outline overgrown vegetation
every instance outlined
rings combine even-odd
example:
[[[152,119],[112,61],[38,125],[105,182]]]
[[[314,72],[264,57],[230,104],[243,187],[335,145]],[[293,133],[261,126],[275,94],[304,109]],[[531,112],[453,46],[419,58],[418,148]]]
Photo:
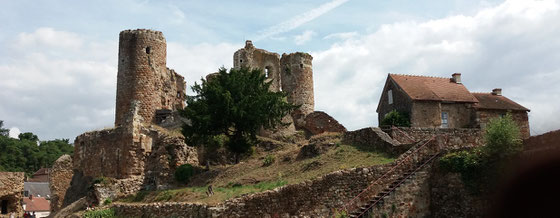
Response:
[[[180,113],[191,121],[191,125],[185,125],[182,131],[186,138],[187,143],[193,145],[201,145],[209,143],[214,136],[224,135],[229,139],[224,143],[230,150],[236,153],[244,153],[250,151],[256,140],[256,132],[260,127],[272,128],[283,124],[281,119],[297,107],[285,101],[285,93],[268,91],[272,82],[267,82],[262,70],[245,68],[237,69],[231,69],[228,73],[225,68],[221,68],[216,76],[209,80],[202,79],[201,84],[196,83],[192,88],[196,95],[187,97],[187,107]]]
[[[508,161],[522,150],[522,143],[518,126],[513,120],[511,114],[507,114],[506,116],[493,119],[488,123],[485,132],[485,138],[486,146],[466,151],[461,151],[450,153],[440,159],[440,166],[448,171],[460,173],[462,179],[466,186],[471,192],[476,193],[492,190],[501,176],[507,172],[505,167]]]
[[[116,217],[114,209],[110,208],[111,209],[96,210],[88,211],[83,214],[83,217],[86,218],[112,218]]]
[[[263,160],[263,166],[269,166],[273,163],[275,162],[275,156],[271,155],[267,155]]]
[[[400,112],[396,110],[392,110],[392,111],[386,114],[382,120],[380,125],[383,126],[394,126],[409,127],[410,125],[410,119],[408,113],[404,112]]]
[[[194,175],[194,169],[192,165],[190,164],[183,164],[176,169],[175,174],[175,179],[180,182],[183,183],[187,183],[192,176]]]
[[[3,122],[0,120],[0,152],[0,171],[19,172],[24,172],[29,176],[41,168],[45,167],[46,168],[51,167],[55,160],[65,154],[73,154],[73,146],[70,144],[68,139],[58,139],[46,141],[39,141],[38,137],[32,133],[28,132],[20,134],[18,139],[10,138],[8,135],[9,131],[3,128]]]

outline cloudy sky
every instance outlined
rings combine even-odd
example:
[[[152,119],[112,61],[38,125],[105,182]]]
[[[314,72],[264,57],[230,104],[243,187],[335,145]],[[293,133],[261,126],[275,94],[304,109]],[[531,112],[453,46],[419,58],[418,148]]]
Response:
[[[532,134],[539,134],[560,128],[560,35],[560,0],[485,0],[297,0],[275,1],[137,1],[133,0],[117,1],[62,1],[0,0],[0,74],[0,118],[13,135],[22,132],[34,132],[41,139],[68,138],[72,140],[82,132],[112,126],[114,121],[118,46],[118,33],[125,29],[147,28],[163,31],[168,43],[168,67],[173,68],[182,74],[190,85],[208,73],[216,71],[221,66],[232,67],[233,52],[243,46],[245,40],[252,39],[256,47],[279,53],[301,51],[313,54],[315,100],[316,108],[332,115],[350,130],[377,125],[376,108],[387,73],[412,74],[448,77],[455,72],[462,72],[463,82],[470,91],[488,92],[493,88],[502,88],[504,95],[531,109],[529,116]]]

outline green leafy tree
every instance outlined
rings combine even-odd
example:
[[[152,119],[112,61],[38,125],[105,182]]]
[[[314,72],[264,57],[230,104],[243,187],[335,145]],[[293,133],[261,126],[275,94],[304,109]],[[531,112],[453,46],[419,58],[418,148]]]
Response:
[[[410,125],[410,119],[408,113],[402,112],[400,112],[396,110],[392,110],[392,111],[386,114],[382,120],[380,125],[385,126],[398,126],[409,127]]]
[[[25,172],[28,176],[31,175],[42,167],[51,167],[55,160],[64,154],[73,154],[73,146],[70,144],[68,139],[60,139],[45,141],[41,141],[38,145],[37,141],[38,137],[30,132],[29,134],[20,134],[20,139],[16,139],[5,136],[0,136],[0,163],[0,167],[1,171],[21,172]]]
[[[25,132],[27,133],[20,133],[18,136],[19,139],[22,140],[27,140],[36,142],[40,140],[39,139],[38,136],[30,132]]]
[[[185,125],[182,129],[188,143],[198,145],[206,143],[211,137],[223,134],[229,138],[225,145],[232,151],[238,153],[243,153],[251,150],[251,146],[256,140],[256,133],[260,127],[271,128],[284,124],[281,119],[297,107],[287,102],[285,94],[281,92],[272,92],[268,90],[272,82],[265,82],[265,76],[259,68],[251,70],[247,68],[231,69],[228,73],[225,68],[221,68],[218,74],[209,80],[202,79],[201,84],[196,83],[192,88],[196,95],[187,97],[187,105],[181,114],[191,121],[190,125]]]
[[[7,129],[3,128],[3,124],[4,126],[3,122],[5,121],[0,120],[0,136],[8,136],[9,134],[9,129]]]

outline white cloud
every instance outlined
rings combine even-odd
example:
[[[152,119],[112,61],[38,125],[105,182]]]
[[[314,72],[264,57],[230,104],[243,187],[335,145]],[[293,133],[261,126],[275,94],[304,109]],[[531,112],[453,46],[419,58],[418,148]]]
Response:
[[[17,138],[15,139],[20,138],[18,137],[21,132],[19,129],[20,128],[14,127],[13,127],[9,129],[9,137],[13,138]]]
[[[11,56],[0,61],[0,91],[0,101],[10,103],[0,105],[0,116],[14,125],[28,132],[32,132],[43,139],[50,139],[63,137],[73,139],[73,137],[88,130],[112,125],[115,113],[100,113],[100,111],[114,111],[114,104],[116,83],[117,41],[108,41],[92,42],[82,35],[70,32],[56,30],[52,28],[44,27],[30,33],[21,33],[12,39],[12,43],[5,47]],[[78,121],[75,117],[87,117]]]
[[[188,94],[191,94],[190,86],[196,82],[200,83],[200,79],[211,73],[217,72],[219,68],[223,66],[227,69],[233,67],[233,54],[237,49],[242,48],[241,44],[238,45],[225,43],[215,44],[201,43],[203,44],[193,45],[189,46],[174,42],[167,42],[168,59],[167,63],[168,67],[174,69],[179,73],[184,76],[188,86]]]
[[[359,35],[357,32],[341,32],[343,33],[338,33],[330,34],[324,37],[323,39],[340,39],[345,40],[350,39]]]
[[[316,35],[315,31],[307,30],[302,33],[303,34],[297,35],[294,38],[294,40],[295,44],[300,45],[304,44],[313,38],[314,35]]]
[[[259,31],[259,35],[253,37],[255,42],[256,41],[263,39],[282,33],[292,30],[319,17],[328,12],[336,8],[350,0],[333,0],[324,4],[323,4],[318,7],[296,16],[286,21],[276,25],[272,26],[261,31]]]
[[[427,75],[448,77],[454,72],[461,72],[466,86],[472,91],[489,91],[493,88],[500,87],[504,89],[504,95],[530,108],[530,123],[533,134],[560,128],[560,119],[549,119],[559,112],[560,102],[552,100],[560,98],[560,56],[557,51],[560,50],[560,23],[560,13],[558,1],[507,1],[495,7],[484,9],[471,16],[458,15],[422,22],[411,21],[382,25],[377,31],[362,35],[353,35],[333,45],[327,50],[314,52],[315,92],[316,109],[327,111],[350,129],[354,129],[377,125],[377,115],[375,111],[387,74],[393,73]]]

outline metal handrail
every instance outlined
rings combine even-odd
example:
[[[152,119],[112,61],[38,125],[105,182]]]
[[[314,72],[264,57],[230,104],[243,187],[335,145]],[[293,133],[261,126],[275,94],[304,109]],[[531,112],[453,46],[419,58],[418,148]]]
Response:
[[[377,180],[372,183],[365,189],[343,206],[340,211],[344,211],[347,213],[352,209],[355,209],[350,207],[351,205],[352,206],[356,199],[357,199],[363,195],[366,191],[368,191],[382,179],[386,177],[391,173],[398,167],[408,159],[419,150],[425,146],[435,138],[435,136],[434,136],[421,146],[417,148],[412,152],[405,157],[401,159],[402,160],[398,163],[383,175],[377,179]],[[413,146],[412,148],[406,151],[405,153],[415,148]]]
[[[403,179],[387,193],[382,196],[368,207],[361,213],[356,217],[358,217],[362,216],[364,214],[368,211],[373,207],[379,203],[383,198],[391,193],[405,181],[419,170],[432,161],[435,157],[439,155],[439,152],[437,153],[431,157],[420,166],[418,167],[412,172]]]

